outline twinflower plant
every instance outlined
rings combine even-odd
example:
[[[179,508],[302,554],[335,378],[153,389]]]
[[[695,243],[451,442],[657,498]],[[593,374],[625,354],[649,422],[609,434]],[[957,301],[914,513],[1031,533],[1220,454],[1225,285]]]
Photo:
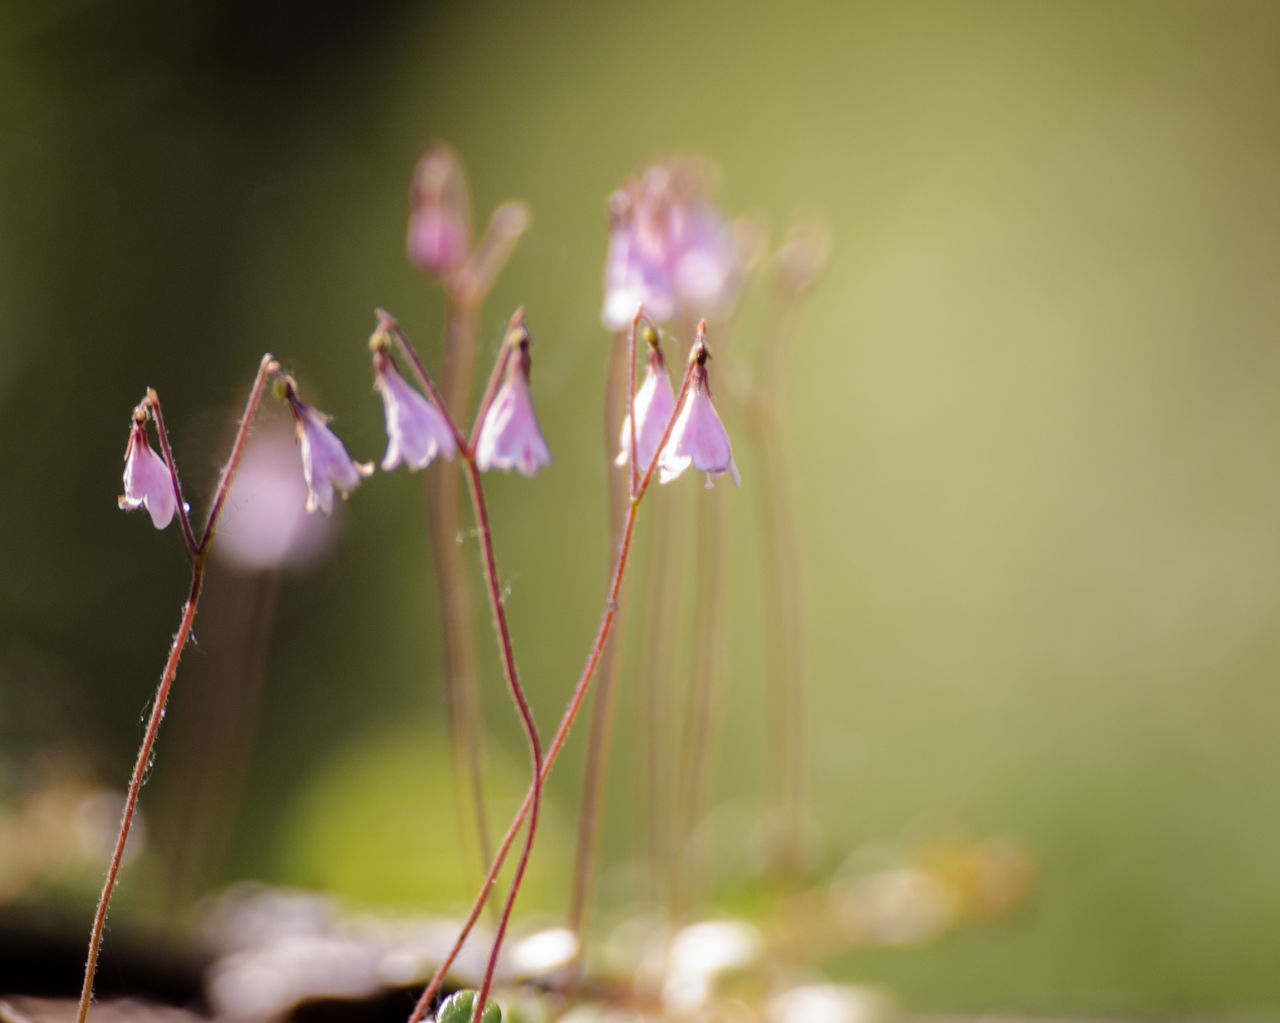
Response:
[[[424,469],[435,462],[454,462],[434,471],[461,472],[470,499],[488,605],[506,688],[524,729],[530,761],[529,789],[488,861],[485,876],[450,953],[442,961],[414,1007],[409,1023],[423,1019],[494,890],[496,878],[523,827],[521,852],[500,909],[482,983],[469,1005],[472,1023],[483,1019],[500,952],[536,839],[544,783],[593,684],[619,614],[639,511],[655,477],[669,483],[691,466],[711,477],[727,473],[740,482],[728,436],[710,398],[706,320],[700,321],[678,389],[672,387],[657,326],[639,300],[625,326],[625,371],[612,402],[622,413],[610,428],[619,428],[622,504],[616,528],[618,540],[600,622],[567,707],[549,743],[544,745],[522,687],[503,598],[482,473],[495,469],[533,477],[551,464],[551,451],[537,419],[531,382],[533,343],[523,307],[511,316],[467,433],[460,426],[464,387],[439,388],[397,318],[378,309],[368,347],[388,438],[381,469]],[[301,399],[296,381],[270,354],[262,356],[202,530],[194,531],[157,393],[149,388],[130,416],[120,508],[146,511],[157,530],[177,519],[192,568],[190,586],[158,685],[129,786],[118,835],[92,925],[78,1012],[79,1023],[88,1018],[105,921],[170,691],[193,626],[218,525],[264,393],[270,388],[287,406],[295,424],[307,513],[331,514],[337,495],[345,499],[374,474],[374,463],[356,460],[330,425],[330,417]],[[512,205],[500,208],[481,242],[472,244],[467,196],[450,151],[428,153],[415,178],[408,250],[412,261],[428,276],[445,282],[453,301],[472,314],[523,228]],[[671,302],[687,303],[702,293],[690,283],[708,250],[719,244],[721,224],[696,203],[667,223],[673,234],[667,247],[680,257],[663,271],[672,279]],[[647,376],[637,389],[638,347],[646,350]],[[632,225],[643,242],[640,218]]]

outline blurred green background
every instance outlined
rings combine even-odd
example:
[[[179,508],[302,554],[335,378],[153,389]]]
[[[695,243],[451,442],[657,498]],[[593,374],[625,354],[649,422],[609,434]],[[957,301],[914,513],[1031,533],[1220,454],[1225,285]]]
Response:
[[[490,488],[495,534],[522,671],[544,732],[556,723],[601,612],[606,551],[599,413],[608,339],[598,322],[607,194],[627,174],[663,152],[702,152],[720,165],[722,208],[783,225],[794,212],[823,216],[836,239],[829,271],[807,310],[787,399],[814,677],[815,798],[830,863],[867,844],[904,848],[936,836],[1009,834],[1035,852],[1040,887],[1026,910],[919,950],[853,954],[830,967],[836,976],[888,985],[913,1010],[1214,1011],[1280,1010],[1280,761],[1275,740],[1280,660],[1280,4],[1233,2],[815,4],[759,9],[718,2],[586,7],[570,4],[276,3],[10,2],[0,16],[0,386],[6,478],[0,510],[0,799],[15,801],[54,760],[106,786],[122,786],[187,581],[180,539],[115,510],[129,411],[148,385],[159,389],[198,516],[260,352],[275,351],[362,459],[380,457],[384,438],[364,345],[378,304],[394,311],[436,364],[442,302],[402,257],[409,171],[429,140],[448,139],[467,163],[479,218],[504,198],[527,199],[535,220],[485,311],[483,364],[512,308],[524,302],[537,345],[533,390],[556,463],[534,482],[497,477]],[[419,479],[400,474],[372,479],[340,511],[335,549],[322,564],[281,582],[256,733],[242,736],[249,770],[219,877],[335,886],[362,900],[460,906],[472,888],[454,845],[437,632]],[[753,537],[752,460],[740,449],[743,491],[734,496],[731,637],[717,798],[748,813],[760,807],[764,605]],[[170,830],[200,769],[201,687],[218,688],[199,645],[185,659],[144,803],[154,835]],[[530,907],[564,906],[583,731],[554,779]],[[501,817],[521,786],[525,753],[481,624],[489,759]],[[619,728],[603,853],[616,866],[635,848],[631,734]],[[165,904],[161,882],[127,873],[116,922]],[[213,607],[248,606],[263,593],[221,574],[196,630],[217,628]],[[97,869],[58,910],[87,931]]]

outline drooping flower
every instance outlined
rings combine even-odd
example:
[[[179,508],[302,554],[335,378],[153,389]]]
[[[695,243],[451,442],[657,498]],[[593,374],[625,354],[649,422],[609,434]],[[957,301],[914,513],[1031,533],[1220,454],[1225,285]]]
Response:
[[[737,230],[706,197],[706,168],[694,160],[670,159],[651,164],[640,176],[628,180],[610,200],[610,237],[605,269],[605,292],[601,321],[611,330],[625,329],[638,304],[657,322],[665,322],[675,316],[723,318],[730,313],[738,295],[751,248]]]
[[[706,362],[709,354],[704,344],[699,341],[691,354],[691,360],[695,362],[690,389],[659,460],[660,482],[667,483],[681,475],[690,465],[706,474],[706,487],[712,487],[712,477],[728,472],[739,487],[740,477],[732,456],[730,441],[712,402],[707,379]]]
[[[678,306],[687,312],[718,319],[728,314],[738,291],[743,268],[737,239],[731,226],[726,223],[718,210],[707,201],[695,201],[672,208],[669,227],[669,256],[673,288]]]
[[[143,506],[148,511],[156,528],[162,530],[168,526],[176,513],[177,503],[172,476],[164,459],[150,446],[146,431],[146,413],[140,408],[134,415],[126,450],[123,480],[125,493],[118,498],[118,506],[124,510],[134,510]]]
[[[622,330],[629,324],[637,307],[643,305],[647,314],[659,321],[670,319],[676,306],[668,266],[661,210],[646,202],[642,191],[633,185],[614,194],[610,201],[610,234],[605,266],[604,297],[601,322],[610,330]]]
[[[495,468],[507,471],[514,468],[530,478],[544,465],[550,464],[551,456],[538,424],[529,389],[530,354],[528,333],[522,329],[514,351],[509,355],[505,379],[485,414],[476,444],[476,465],[482,471]]]
[[[456,450],[456,443],[451,429],[439,410],[401,376],[391,355],[381,348],[374,348],[375,386],[383,398],[388,446],[380,467],[386,472],[394,468],[403,460],[411,469],[425,468],[437,455],[451,460]]]
[[[468,257],[472,248],[470,198],[462,166],[455,153],[448,146],[436,145],[427,151],[416,166],[410,196],[410,217],[406,245],[409,261],[432,278],[449,277]]]
[[[648,467],[661,442],[666,426],[675,410],[675,397],[655,331],[650,344],[646,377],[636,392],[635,399],[637,466],[642,472]],[[631,420],[629,412],[624,418],[620,438],[620,452],[615,461],[618,466],[626,465],[629,459],[631,442]]]
[[[351,458],[341,441],[327,426],[330,417],[298,400],[291,380],[286,386],[286,397],[295,420],[304,477],[308,491],[305,507],[308,512],[318,510],[327,515],[331,512],[335,487],[345,496],[360,483],[361,479],[373,472],[373,463],[360,463]]]

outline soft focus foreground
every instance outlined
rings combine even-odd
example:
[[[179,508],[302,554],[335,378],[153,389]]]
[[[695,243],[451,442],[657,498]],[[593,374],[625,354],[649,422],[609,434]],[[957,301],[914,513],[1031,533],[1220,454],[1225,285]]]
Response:
[[[558,8],[428,13],[389,6],[346,22],[263,21],[245,7],[16,9],[0,69],[16,124],[4,148],[0,287],[11,319],[0,364],[11,471],[0,660],[3,970],[40,944],[79,943],[116,812],[92,794],[121,786],[183,585],[179,541],[116,513],[123,413],[144,384],[163,389],[193,505],[208,498],[232,413],[263,349],[297,370],[361,461],[386,450],[367,368],[353,358],[377,303],[398,311],[433,360],[443,302],[404,262],[406,174],[430,137],[448,137],[465,157],[480,216],[510,196],[527,200],[534,217],[479,324],[485,364],[518,302],[537,318],[539,418],[556,461],[535,481],[497,479],[490,498],[522,673],[544,731],[556,721],[596,619],[608,552],[601,425],[616,455],[619,424],[599,422],[609,337],[599,324],[611,191],[646,159],[666,151],[707,153],[721,169],[720,206],[780,228],[796,209],[821,215],[836,239],[829,269],[804,311],[791,373],[778,386],[803,574],[816,884],[862,885],[889,941],[840,940],[806,952],[830,979],[883,986],[910,1009],[1093,1012],[1275,1010],[1279,764],[1273,750],[1280,567],[1274,279],[1279,262],[1277,12],[1268,5],[1151,4],[1115,8],[1007,4],[801,11],[763,21],[717,6],[571,16]],[[215,568],[143,800],[150,828],[126,871],[102,966],[132,950],[158,971],[207,911],[193,900],[244,877],[340,893],[347,913],[459,913],[479,876],[448,754],[436,608],[419,482],[404,474],[361,492],[280,571],[284,541],[252,543],[242,568]],[[770,848],[766,640],[775,635],[751,489],[768,480],[742,440],[757,427],[713,338],[716,405],[733,438],[744,489],[673,484],[670,546],[690,550],[694,499],[735,500],[726,546],[719,760],[705,826],[712,916],[821,942],[826,911],[758,882]],[[645,893],[635,678],[652,655],[678,685],[698,669],[684,630],[698,599],[686,573],[653,627],[626,635],[595,902],[600,960]],[[585,725],[552,779],[517,938],[559,921],[568,897]],[[931,881],[933,864],[986,848],[996,833],[1017,878],[1039,873],[1031,903],[979,926]],[[523,793],[522,747],[482,625],[483,751],[495,831]],[[443,224],[420,250],[447,268],[460,227]],[[744,347],[768,315],[763,298],[737,315]],[[81,947],[47,975],[75,983]],[[474,573],[475,537],[457,537]]]

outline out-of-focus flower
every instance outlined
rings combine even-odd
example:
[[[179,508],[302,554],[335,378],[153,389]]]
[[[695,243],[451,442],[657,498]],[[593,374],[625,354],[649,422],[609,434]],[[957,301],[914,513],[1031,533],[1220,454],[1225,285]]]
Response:
[[[660,483],[667,483],[681,475],[690,465],[707,474],[706,487],[711,488],[713,476],[728,472],[740,487],[740,477],[733,459],[730,442],[724,427],[712,403],[707,379],[706,362],[709,356],[705,344],[697,342],[689,358],[695,363],[689,392],[660,457]]]
[[[286,397],[295,420],[304,476],[308,491],[305,508],[309,513],[318,509],[327,515],[331,512],[335,487],[345,496],[373,471],[373,463],[360,463],[352,459],[339,439],[327,426],[330,417],[298,400],[291,381],[286,386]]]
[[[650,342],[646,377],[636,392],[635,400],[637,464],[641,471],[648,467],[659,447],[668,422],[675,410],[675,398],[657,336],[655,331]],[[620,452],[616,460],[617,466],[626,465],[629,459],[631,440],[631,420],[629,412],[624,418],[620,438]]]
[[[282,421],[271,424],[260,424],[247,444],[229,492],[218,527],[217,542],[211,547],[215,555],[237,569],[248,571],[302,567],[316,560],[327,548],[333,534],[329,521],[307,514],[304,505],[308,491],[296,472],[296,447]]]
[[[448,277],[463,264],[470,254],[472,246],[470,200],[464,172],[456,155],[448,146],[436,145],[426,152],[415,168],[410,195],[410,217],[407,236],[407,253],[411,263],[430,276],[438,278]]]
[[[476,465],[483,471],[494,468],[506,471],[516,467],[523,475],[531,477],[544,465],[551,464],[551,455],[542,434],[533,408],[529,387],[530,354],[528,334],[522,327],[516,350],[509,355],[505,379],[485,415],[476,444]]]
[[[611,330],[625,329],[638,305],[643,303],[647,315],[660,322],[677,315],[718,319],[729,313],[738,292],[747,256],[734,229],[707,198],[702,167],[692,160],[669,160],[653,164],[640,177],[629,180],[610,199],[610,238],[605,270],[605,293],[601,321]]]
[[[637,307],[643,305],[648,315],[659,321],[669,320],[675,310],[675,298],[669,273],[661,210],[645,202],[643,190],[633,185],[617,192],[610,198],[610,234],[605,266],[604,297],[601,320],[609,330],[622,330],[629,324]]]
[[[727,314],[735,296],[742,267],[735,233],[716,208],[706,201],[696,201],[676,206],[671,209],[669,232],[670,261],[672,282],[678,306],[689,314],[715,319]]]
[[[155,528],[163,530],[172,520],[178,506],[172,476],[163,458],[150,446],[146,431],[146,413],[141,407],[134,414],[125,455],[124,482],[124,494],[117,499],[120,509],[129,510],[145,507],[151,516]]]
[[[375,387],[383,398],[388,446],[380,467],[385,471],[393,469],[403,461],[412,469],[425,468],[437,455],[451,460],[456,450],[456,443],[451,429],[443,416],[430,401],[404,380],[390,354],[382,348],[375,348],[373,354],[375,370]]]
[[[871,988],[829,984],[813,984],[788,989],[771,999],[765,1008],[764,1019],[767,1023],[881,1023],[899,1018],[900,1014],[890,997],[881,992]]]
[[[706,1004],[714,994],[717,980],[727,974],[748,969],[757,964],[764,949],[763,937],[757,928],[744,922],[724,920],[720,921],[704,921],[687,926],[676,933],[671,940],[667,969],[662,990],[662,1004],[674,1014],[692,1013]]]

